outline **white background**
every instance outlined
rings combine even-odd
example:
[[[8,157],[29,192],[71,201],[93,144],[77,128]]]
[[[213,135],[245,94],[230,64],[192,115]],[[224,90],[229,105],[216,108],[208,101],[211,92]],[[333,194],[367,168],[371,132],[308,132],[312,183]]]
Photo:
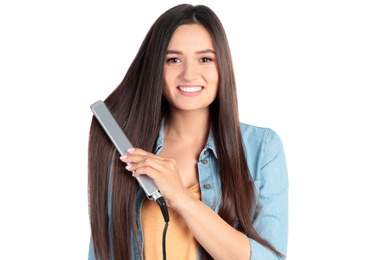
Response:
[[[390,259],[388,248],[390,228],[389,198],[390,152],[389,100],[390,74],[390,9],[386,1],[362,0],[228,2],[216,0],[190,3],[208,5],[218,14],[224,25],[230,41],[239,93],[240,116],[242,121],[274,129],[282,138],[286,151],[290,182],[290,226],[288,260],[320,259]],[[0,259],[87,259],[89,232],[87,189],[87,147],[89,126],[92,115],[89,105],[107,96],[121,81],[150,26],[160,14],[180,1],[73,1],[27,1],[2,1],[0,5],[0,81],[1,151],[0,204]]]

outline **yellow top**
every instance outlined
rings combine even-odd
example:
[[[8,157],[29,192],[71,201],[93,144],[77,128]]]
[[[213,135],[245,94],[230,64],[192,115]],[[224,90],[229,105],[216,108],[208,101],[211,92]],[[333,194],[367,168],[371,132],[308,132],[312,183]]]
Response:
[[[198,249],[198,243],[186,225],[184,221],[178,213],[172,209],[168,207],[169,217],[170,218],[166,235],[166,259],[185,260],[197,259]],[[163,258],[162,247],[162,238],[165,222],[162,216],[160,208],[156,202],[146,199],[143,204],[141,212],[141,219],[144,237],[144,260],[157,260]],[[198,199],[201,199],[199,183],[187,189]]]

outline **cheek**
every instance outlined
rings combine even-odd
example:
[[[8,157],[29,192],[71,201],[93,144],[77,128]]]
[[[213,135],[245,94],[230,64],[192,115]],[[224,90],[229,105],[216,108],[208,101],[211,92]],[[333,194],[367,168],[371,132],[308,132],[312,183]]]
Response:
[[[211,71],[206,75],[208,83],[214,85],[216,89],[218,86],[219,80],[219,76],[217,71]]]
[[[166,96],[168,92],[168,88],[170,80],[169,79],[169,74],[165,71],[167,70],[164,70],[163,77],[163,95]]]
[[[214,90],[214,96],[215,94],[214,98],[217,97],[218,93],[219,83],[219,78],[218,74],[215,74],[213,77],[212,81],[215,89]]]
[[[168,80],[170,79],[166,77],[165,73],[164,72],[163,87],[163,93],[162,93],[165,98],[169,102],[171,102],[172,98],[170,97],[173,95],[172,90],[173,89],[169,86],[172,85],[172,81]]]
[[[214,66],[208,67],[204,72],[204,74],[207,79],[210,83],[212,82],[217,84],[219,79],[219,73],[216,65]]]
[[[163,92],[163,96],[167,99],[169,100],[170,98],[169,99],[170,94],[169,94],[170,92],[168,87],[165,81],[164,80]]]
[[[172,70],[168,69],[164,69],[163,76],[164,85],[164,89],[169,87],[169,86],[173,84],[174,80],[174,76],[172,72]]]

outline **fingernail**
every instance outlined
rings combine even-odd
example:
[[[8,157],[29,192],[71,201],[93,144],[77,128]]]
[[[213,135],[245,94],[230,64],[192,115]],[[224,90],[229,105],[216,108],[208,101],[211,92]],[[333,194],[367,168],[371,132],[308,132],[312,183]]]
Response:
[[[136,149],[132,148],[129,148],[127,151],[130,153],[134,151]]]
[[[127,157],[127,155],[124,155],[120,156],[121,161],[122,160],[125,160]]]
[[[125,168],[128,170],[130,170],[132,166],[131,162],[130,164],[129,162]]]

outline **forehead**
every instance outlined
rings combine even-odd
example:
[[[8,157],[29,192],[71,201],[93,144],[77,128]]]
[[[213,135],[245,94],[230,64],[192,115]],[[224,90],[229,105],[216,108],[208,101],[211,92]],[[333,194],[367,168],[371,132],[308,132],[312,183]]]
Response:
[[[205,27],[199,24],[192,24],[188,25],[182,25],[178,27],[172,36],[169,44],[168,49],[192,49],[194,48],[199,50],[208,49],[214,49],[214,45],[210,34],[205,28]]]

